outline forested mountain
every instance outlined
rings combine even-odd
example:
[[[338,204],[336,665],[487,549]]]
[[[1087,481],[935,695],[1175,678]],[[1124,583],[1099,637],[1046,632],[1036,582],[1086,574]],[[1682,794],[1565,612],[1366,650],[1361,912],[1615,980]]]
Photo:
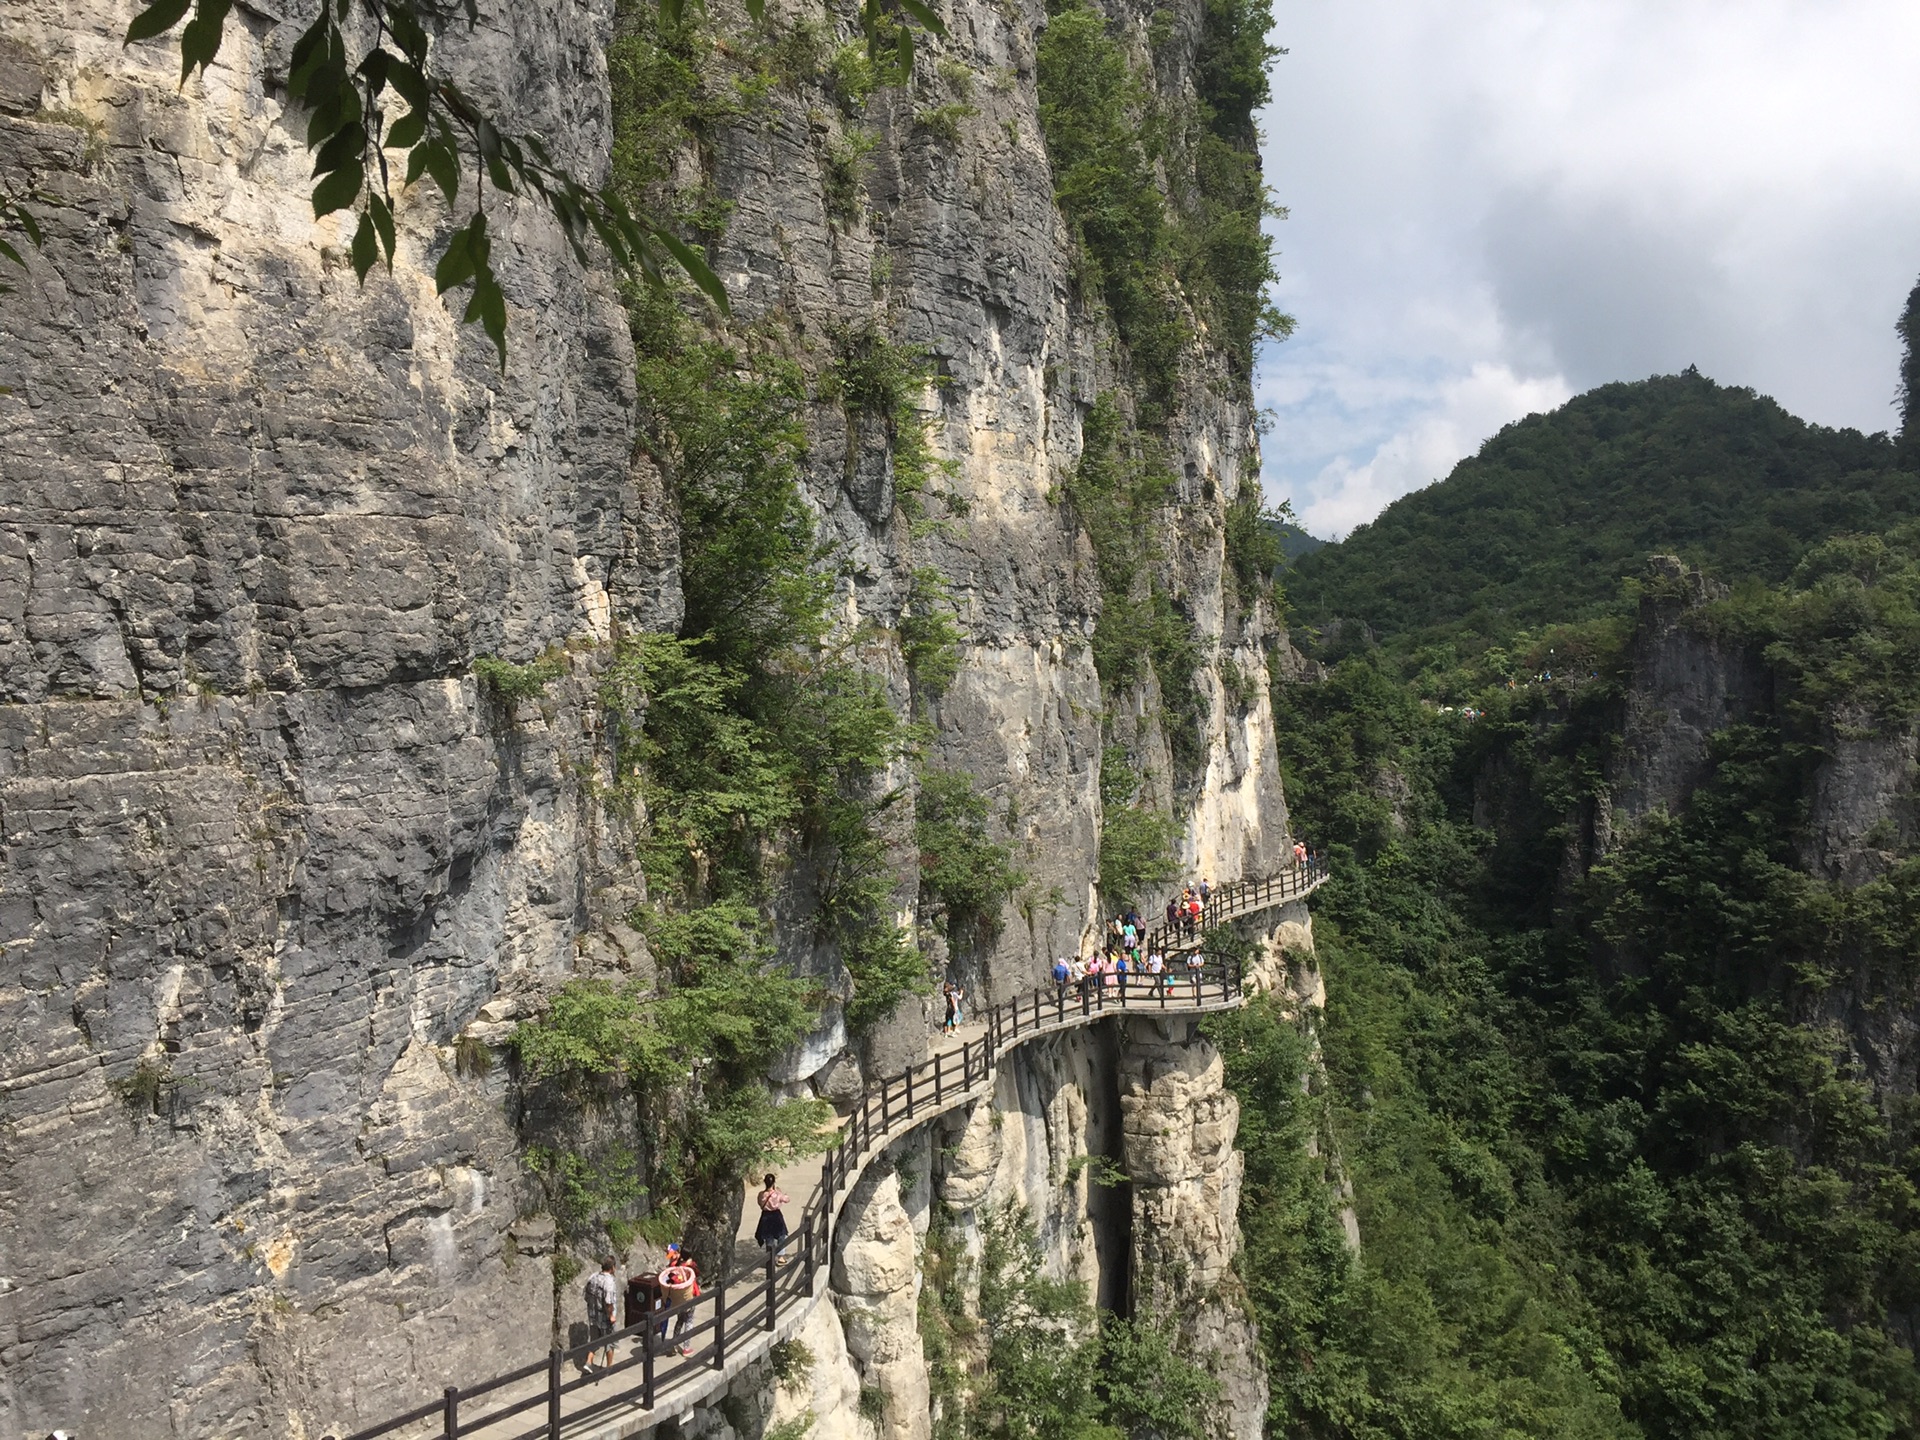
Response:
[[[1875,531],[1920,510],[1920,484],[1898,468],[1892,440],[1807,424],[1751,390],[1720,385],[1690,369],[1682,374],[1602,386],[1553,411],[1510,424],[1441,482],[1401,498],[1343,542],[1306,555],[1289,571],[1288,590],[1296,622],[1313,629],[1339,619],[1362,622],[1393,652],[1451,642],[1464,658],[1530,627],[1588,619],[1604,610],[1650,551],[1673,552],[1726,578],[1780,582],[1812,544],[1841,531]]]
[[[1247,1269],[1275,1384],[1269,1434],[1305,1437],[1895,1437],[1920,1429],[1920,1159],[1914,1026],[1920,993],[1920,525],[1907,519],[1920,478],[1894,469],[1887,441],[1805,425],[1767,401],[1690,374],[1604,388],[1509,428],[1451,476],[1299,566],[1295,606],[1310,617],[1360,616],[1382,644],[1336,629],[1320,670],[1275,684],[1282,764],[1299,830],[1329,853],[1335,877],[1315,907],[1325,1013],[1259,1007],[1215,1026],[1245,1112]],[[1516,682],[1459,650],[1525,627],[1582,662]],[[1692,554],[1707,570],[1647,559],[1648,548]]]

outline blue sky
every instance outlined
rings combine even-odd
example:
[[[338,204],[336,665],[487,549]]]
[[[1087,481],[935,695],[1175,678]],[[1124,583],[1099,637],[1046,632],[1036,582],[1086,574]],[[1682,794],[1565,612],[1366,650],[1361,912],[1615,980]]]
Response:
[[[1314,534],[1342,536],[1397,496],[1439,478],[1505,423],[1600,383],[1697,366],[1720,382],[1753,386],[1816,423],[1879,430],[1891,427],[1897,344],[1891,327],[1920,269],[1920,0],[1276,0],[1274,100],[1263,116],[1267,181],[1291,217],[1276,224],[1282,276],[1275,298],[1300,321],[1297,336],[1262,353],[1255,393],[1275,414],[1263,461],[1270,500],[1289,498]]]

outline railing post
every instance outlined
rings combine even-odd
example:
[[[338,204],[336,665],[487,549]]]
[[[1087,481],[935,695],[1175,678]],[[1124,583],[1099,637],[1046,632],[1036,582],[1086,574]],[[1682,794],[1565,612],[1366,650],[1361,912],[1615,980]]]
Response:
[[[548,1372],[548,1440],[561,1440],[561,1385],[563,1353],[559,1348],[550,1349]]]
[[[776,1261],[774,1247],[769,1247],[766,1261],[765,1290],[765,1329],[770,1332],[776,1330]]]
[[[726,1285],[723,1278],[716,1283],[714,1294],[715,1299],[714,1364],[715,1369],[725,1369],[726,1335]]]
[[[906,1117],[910,1122],[914,1113],[913,1076],[914,1066],[910,1062],[905,1069],[905,1111]]]
[[[443,1408],[443,1433],[446,1440],[458,1440],[459,1430],[458,1407],[459,1392],[458,1387],[449,1386],[444,1389]]]
[[[655,1357],[656,1323],[652,1320],[650,1311],[642,1352],[643,1358],[643,1407],[651,1411],[655,1403]]]
[[[817,1265],[816,1246],[818,1242],[814,1227],[816,1222],[811,1220],[807,1224],[805,1258],[808,1292],[812,1293]],[[828,1196],[824,1200],[821,1216],[817,1218],[823,1230],[825,1214],[831,1209],[832,1197]]]
[[[935,1094],[934,1099],[935,1106],[939,1107],[943,1102],[943,1089],[942,1070],[945,1051],[936,1052],[934,1063]]]

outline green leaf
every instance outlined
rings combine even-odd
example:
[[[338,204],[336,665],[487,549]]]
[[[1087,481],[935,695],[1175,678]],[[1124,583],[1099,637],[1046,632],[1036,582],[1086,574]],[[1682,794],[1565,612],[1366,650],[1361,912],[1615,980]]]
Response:
[[[915,43],[912,30],[902,28],[897,33],[895,44],[895,62],[896,84],[904,86],[910,84],[912,77],[915,53]]]
[[[377,96],[386,89],[389,82],[389,69],[395,58],[391,53],[383,49],[374,49],[365,56],[356,70],[370,85],[373,95]]]
[[[362,284],[377,258],[377,240],[370,212],[363,211],[351,245],[351,261],[357,277]]]
[[[503,159],[502,138],[496,128],[483,117],[476,122],[474,129],[476,146],[494,187],[506,193],[513,193],[512,178]]]
[[[410,59],[417,60],[424,58],[428,45],[427,35],[408,6],[389,6],[387,13],[388,28],[396,43]]]
[[[204,69],[216,56],[222,40],[225,22],[231,8],[232,0],[197,0],[194,17],[181,33],[182,85],[195,68]]]
[[[313,190],[312,201],[316,219],[338,210],[350,208],[359,196],[364,184],[364,168],[358,160],[354,160],[326,176]]]
[[[10,243],[0,238],[0,256],[25,269],[25,262],[19,251]]]
[[[381,195],[370,192],[368,198],[368,210],[385,254],[388,270],[392,271],[395,249],[395,226],[391,207]]]
[[[745,0],[745,7],[751,20],[757,24],[764,22],[765,12],[765,0]]]
[[[32,244],[36,247],[42,246],[44,242],[43,232],[33,214],[21,202],[15,202],[11,208],[18,223]]]
[[[414,64],[396,60],[388,68],[388,80],[392,87],[408,104],[412,109],[422,113],[423,117],[431,109],[429,85],[422,71]]]
[[[314,106],[309,122],[307,142],[311,149],[342,128],[360,121],[362,116],[360,97],[344,66],[331,61],[314,74],[309,100]]]
[[[473,278],[479,269],[486,264],[489,245],[486,235],[486,220],[484,214],[476,214],[467,225],[454,232],[447,249],[436,266],[435,277],[437,292],[442,294]]]
[[[383,148],[411,150],[424,135],[429,115],[424,109],[413,109],[389,126],[383,140]]]
[[[432,176],[450,206],[461,189],[461,158],[442,126],[441,138],[428,147],[426,154],[426,173]]]
[[[490,267],[483,256],[477,261],[473,293],[463,319],[469,323],[478,318],[485,331],[495,343],[501,370],[504,374],[506,363],[505,331],[506,315],[504,296],[497,283]]]
[[[340,47],[338,32],[334,29],[328,12],[323,8],[320,14],[296,42],[289,59],[288,89],[293,98],[304,99],[315,72],[337,54]]]
[[[711,298],[723,314],[730,314],[730,304],[724,286],[699,253],[666,230],[656,231],[657,237],[695,284]]]
[[[192,0],[157,0],[137,15],[130,24],[123,39],[123,45],[154,38],[171,30],[188,12]]]
[[[350,161],[363,159],[368,137],[364,127],[356,122],[342,127],[327,139],[317,155],[313,171],[313,177],[339,170]]]
[[[947,33],[944,23],[934,11],[920,0],[899,0],[902,9],[931,33],[937,36],[943,36]]]
[[[458,168],[457,157],[451,145],[441,138],[424,141],[414,147],[410,154],[407,181],[411,186],[422,172],[428,174],[440,188],[449,205],[454,203],[458,190]]]

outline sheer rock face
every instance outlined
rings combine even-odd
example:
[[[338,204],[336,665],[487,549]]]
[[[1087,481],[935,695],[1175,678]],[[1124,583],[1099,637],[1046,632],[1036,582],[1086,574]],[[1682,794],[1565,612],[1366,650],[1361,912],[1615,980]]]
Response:
[[[454,1037],[502,1041],[527,994],[636,945],[616,919],[640,892],[622,822],[595,799],[610,778],[596,667],[615,629],[671,629],[680,615],[675,532],[657,473],[638,460],[631,342],[610,276],[583,271],[540,213],[498,205],[496,258],[511,309],[508,367],[434,295],[430,263],[449,221],[431,192],[402,198],[396,270],[353,280],[346,217],[312,220],[303,115],[288,112],[281,74],[312,3],[236,9],[217,65],[181,88],[171,45],[121,46],[132,0],[8,0],[0,10],[0,174],[34,185],[48,237],[0,308],[0,619],[0,1432],[318,1436],[520,1362],[552,1313],[552,1226],[517,1156],[509,1078],[458,1073]],[[1087,643],[1100,603],[1086,540],[1055,495],[1095,396],[1122,383],[1102,323],[1081,304],[1040,138],[1032,54],[1044,7],[957,0],[945,52],[979,75],[957,143],[938,141],[899,96],[877,96],[863,216],[828,221],[813,100],[776,96],[771,121],[716,131],[712,183],[737,206],[717,258],[743,323],[778,315],[821,367],[837,335],[869,324],[928,350],[941,379],[921,400],[968,514],[943,532],[911,534],[873,422],[816,404],[806,487],[844,565],[847,623],[895,627],[913,569],[932,564],[950,579],[969,641],[954,685],[917,701],[932,731],[927,763],[974,774],[1031,879],[990,944],[951,959],[981,1000],[1026,987],[1095,927],[1102,699]],[[1217,881],[1270,867],[1288,841],[1264,685],[1228,681],[1259,671],[1273,622],[1233,605],[1222,571],[1222,509],[1254,459],[1251,414],[1197,364],[1170,431],[1180,502],[1167,575],[1209,652],[1201,770],[1177,778],[1149,688],[1122,706],[1148,761],[1147,792],[1191,814],[1182,860]],[[1129,1168],[1114,1042],[1086,1036],[1039,1046],[1003,1071],[999,1097],[962,1124],[960,1151],[894,1197],[908,1228],[870,1197],[859,1242],[901,1258],[931,1205],[1028,1204],[1054,1264],[1111,1300],[1132,1280],[1139,1194],[1094,1184],[1082,1156]],[[448,34],[469,91],[549,137],[583,176],[607,162],[609,0],[483,6],[479,29]],[[836,1408],[864,1382],[911,1399],[913,1356],[866,1321],[913,1322],[907,1288],[879,1285],[880,1266],[854,1274],[819,1346],[821,1404]],[[925,1044],[917,1001],[862,1056],[816,1045],[792,1083],[849,1090],[855,1059],[889,1065]],[[566,646],[566,675],[510,713],[472,679],[475,655],[525,661]],[[1234,1180],[1212,1133],[1165,1189],[1188,1214],[1215,1213]],[[874,659],[904,709],[911,700],[897,646],[882,638]],[[1142,50],[1154,6],[1126,3],[1113,13]],[[1180,0],[1169,54],[1191,43],[1201,5]],[[912,907],[911,848],[903,844],[901,902]],[[1158,83],[1187,84],[1176,54]]]
[[[1222,1386],[1221,1412],[1213,1416],[1213,1434],[1225,1437],[1261,1436],[1269,1395],[1243,1283],[1231,1267],[1240,1245],[1237,1217],[1244,1160],[1234,1147],[1239,1115],[1238,1100],[1225,1089],[1221,1057],[1189,1021],[1124,1020],[1119,1098],[1124,1134],[1124,1164],[1133,1189],[1132,1255],[1134,1302],[1141,1312],[1170,1318],[1188,1354],[1203,1358]]]
[[[294,1433],[390,1412],[421,1391],[516,1359],[551,1314],[550,1223],[515,1224],[530,1199],[500,1091],[456,1076],[447,1044],[511,976],[566,969],[615,866],[608,822],[584,794],[600,756],[588,659],[543,708],[505,715],[469,677],[475,652],[528,660],[549,644],[605,638],[611,605],[637,593],[670,610],[658,494],[632,473],[632,359],[622,309],[536,217],[502,213],[515,345],[507,374],[433,295],[427,249],[444,218],[422,200],[403,205],[399,264],[355,285],[340,219],[312,221],[306,149],[273,78],[301,24],[238,11],[215,68],[179,90],[177,48],[120,45],[133,6],[85,0],[11,0],[0,12],[0,172],[46,194],[46,243],[0,305],[0,556],[0,1410],[0,1432],[209,1435]],[[498,7],[469,47],[477,65],[516,47],[527,102],[594,156],[607,144],[601,9]]]
[[[1725,591],[1671,557],[1656,557],[1649,570],[1661,593],[1642,601],[1625,701],[1624,742],[1608,773],[1613,805],[1597,807],[1589,837],[1578,834],[1569,846],[1568,871],[1582,869],[1652,811],[1685,812],[1696,788],[1711,776],[1710,738],[1729,724],[1774,724],[1791,692],[1757,645],[1715,635],[1690,613]],[[1850,889],[1883,877],[1920,840],[1920,716],[1874,716],[1855,704],[1840,704],[1822,718],[1818,756],[1805,770],[1806,822],[1798,837],[1797,862],[1814,876]],[[1915,1056],[1920,1053],[1920,994],[1911,983],[1880,972],[1867,955],[1842,956],[1852,972],[1821,995],[1816,1016],[1843,1031],[1863,1072],[1886,1097],[1915,1093]]]

